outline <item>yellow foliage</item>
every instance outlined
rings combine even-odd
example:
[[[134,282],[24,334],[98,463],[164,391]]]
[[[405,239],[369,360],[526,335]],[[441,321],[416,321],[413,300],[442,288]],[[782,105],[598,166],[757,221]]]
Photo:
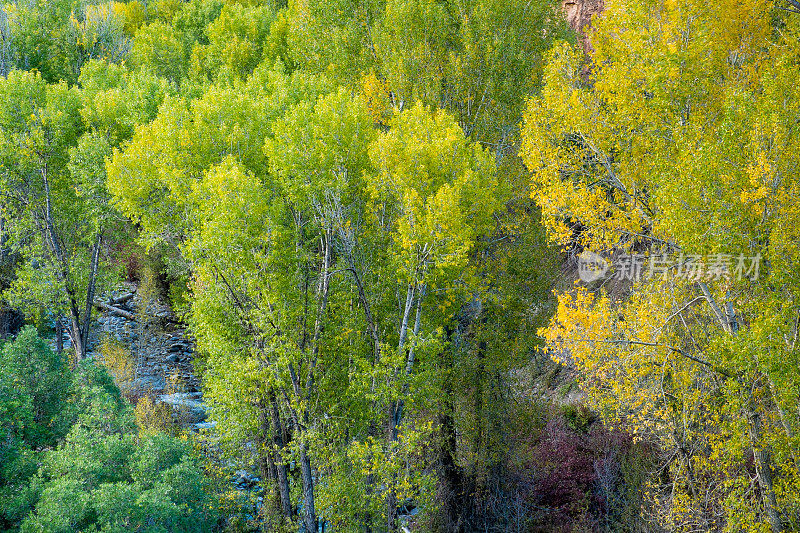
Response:
[[[137,403],[134,410],[136,422],[140,434],[166,433],[176,435],[179,429],[172,416],[172,410],[170,406],[164,403],[159,403],[155,402],[148,396],[143,396]]]
[[[120,342],[113,339],[109,334],[102,338],[99,349],[101,357],[102,363],[108,370],[118,385],[124,384],[130,382],[134,377],[136,366],[134,358],[128,348]]]
[[[560,295],[557,312],[550,325],[541,331],[556,359],[577,369],[588,401],[609,424],[622,426],[663,449],[670,482],[651,478],[648,500],[653,521],[670,530],[767,531],[796,516],[769,510],[800,507],[796,486],[798,477],[796,392],[800,387],[797,344],[790,333],[799,310],[800,235],[798,114],[797,23],[789,19],[784,33],[773,33],[774,15],[767,0],[748,0],[726,5],[687,0],[646,3],[623,0],[608,3],[591,34],[593,68],[587,71],[582,51],[564,43],[552,50],[541,95],[531,100],[524,124],[521,156],[532,173],[532,196],[539,205],[551,240],[565,248],[607,252],[758,255],[766,259],[759,280],[723,277],[705,285],[696,280],[668,278],[642,281],[606,292],[582,287]],[[748,458],[774,473],[770,483],[746,470]],[[753,459],[761,449],[768,450],[767,459]]]
[[[373,71],[362,76],[361,83],[361,87],[365,100],[364,104],[373,120],[378,124],[387,124],[392,116],[392,110],[393,106],[391,96],[391,92],[385,80],[378,78]]]

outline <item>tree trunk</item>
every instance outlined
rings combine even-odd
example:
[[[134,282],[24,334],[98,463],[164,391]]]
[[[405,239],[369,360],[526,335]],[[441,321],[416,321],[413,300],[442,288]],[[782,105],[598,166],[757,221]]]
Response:
[[[415,350],[416,338],[419,333],[421,322],[421,311],[422,303],[425,293],[425,288],[423,286],[417,299],[416,312],[414,328],[414,341],[410,347],[408,352],[404,374],[406,379],[412,372],[415,361]],[[391,437],[392,441],[397,440],[398,434],[398,427],[402,419],[404,407],[404,399],[401,397],[396,403],[393,412],[393,416],[391,422]],[[408,383],[403,388],[403,395],[407,394],[408,390]]]
[[[6,221],[4,217],[0,217],[0,265],[5,262],[8,255],[8,250],[7,252],[6,246],[8,238],[5,228]]]
[[[314,489],[314,484],[312,471],[305,443],[301,441],[300,446],[300,459],[301,475],[303,487],[303,497],[304,505],[303,522],[307,533],[316,533],[318,526],[315,510]]]
[[[391,443],[396,442],[399,435],[399,426],[402,420],[404,405],[403,395],[407,394],[408,388],[407,382],[403,389],[401,396],[389,409],[389,438]],[[416,298],[416,313],[414,327],[414,339],[408,351],[404,373],[407,378],[412,372],[415,359],[415,345],[421,322],[421,309],[425,291],[424,285]],[[416,285],[410,286],[408,290],[398,345],[398,351],[402,353],[407,337],[408,323],[411,309],[413,305],[417,289]],[[389,532],[397,530],[397,498],[395,490],[390,488],[387,498],[387,528]]]
[[[94,306],[101,310],[106,312],[111,315],[118,316],[134,322],[138,321],[136,316],[132,313],[127,311],[100,301],[95,301]]]
[[[77,361],[82,360],[84,355],[86,352],[83,342],[81,331],[81,327],[77,305],[74,300],[70,300],[70,311],[71,327],[69,333],[70,339],[71,339],[76,356]]]
[[[746,405],[746,414],[748,422],[748,430],[751,449],[753,453],[757,476],[766,516],[774,533],[783,531],[772,480],[769,452],[761,442],[761,428],[760,417],[750,401]]]
[[[60,356],[63,352],[63,335],[62,316],[60,313],[56,316],[55,323],[55,335],[56,353]]]
[[[758,482],[764,507],[764,511],[774,533],[782,532],[783,528],[777,506],[777,500],[773,485],[769,451],[763,446],[760,417],[754,404],[754,400],[751,393],[750,397],[746,398],[744,404],[744,413],[748,422],[748,437],[756,468]],[[728,301],[722,307],[717,303],[704,283],[697,283],[724,331],[731,335],[737,335],[739,328],[739,322],[729,294],[727,295]],[[758,366],[758,358],[755,362]]]
[[[270,392],[270,414],[274,431],[273,439],[275,450],[276,464],[277,482],[280,498],[280,502],[283,513],[287,519],[291,519],[294,514],[290,497],[287,467],[283,457],[283,450],[288,443],[283,425],[281,421],[276,398],[274,392]]]
[[[329,289],[330,267],[332,256],[332,230],[323,224],[326,228],[320,239],[322,259],[316,293],[317,307],[314,325],[314,330],[310,337],[310,355],[304,387],[296,370],[292,364],[288,365],[294,393],[298,400],[309,400],[314,386],[314,373],[319,352],[319,345],[324,326],[324,316],[327,308]],[[306,445],[301,434],[299,438],[300,465],[303,502],[303,525],[308,533],[316,533],[318,526],[315,506],[313,473]],[[304,408],[300,416],[292,407],[291,402],[287,402],[298,432],[302,433],[309,423],[309,412]],[[298,344],[301,351],[305,354],[309,353],[308,347],[307,320],[304,313],[301,323],[300,339]],[[308,279],[309,267],[307,266],[304,278]],[[309,286],[306,280],[305,287]]]
[[[462,514],[464,510],[463,475],[461,469],[455,462],[456,446],[456,439],[455,422],[452,416],[452,403],[446,394],[446,403],[445,412],[441,414],[439,426],[441,431],[439,453],[441,466],[442,504],[449,522],[449,531],[456,533],[463,533],[464,529]]]
[[[81,344],[83,351],[80,355],[79,359],[85,358],[88,348],[89,337],[90,329],[92,308],[94,304],[94,299],[99,258],[100,249],[102,241],[102,234],[98,233],[94,244],[92,248],[92,253],[85,305],[81,335],[82,340]]]
[[[45,241],[49,242],[51,251],[56,260],[56,273],[65,290],[69,304],[69,308],[71,323],[70,335],[76,355],[77,360],[81,360],[86,352],[83,342],[79,311],[75,292],[70,279],[68,265],[55,229],[52,213],[47,165],[45,164],[41,170],[44,185],[45,199],[44,223]]]
[[[258,402],[256,406],[258,413],[261,431],[256,437],[258,457],[258,464],[261,477],[264,480],[271,480],[273,488],[273,497],[276,507],[280,508],[281,501],[277,478],[277,471],[276,464],[270,440],[268,437],[271,431],[275,431],[270,424],[270,418],[268,414],[268,407],[262,402]]]

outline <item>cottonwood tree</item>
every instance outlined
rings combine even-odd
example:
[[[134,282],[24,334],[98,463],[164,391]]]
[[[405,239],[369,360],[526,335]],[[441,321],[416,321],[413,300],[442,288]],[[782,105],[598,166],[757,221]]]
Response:
[[[11,299],[22,302],[26,300],[67,310],[70,323],[69,333],[78,358],[85,357],[96,284],[103,228],[97,225],[90,213],[92,198],[81,197],[82,176],[74,176],[69,167],[69,151],[83,131],[79,93],[65,84],[49,85],[37,74],[13,71],[0,84],[3,97],[1,155],[4,205],[14,245],[26,255],[27,263],[20,270],[10,292]]]
[[[208,353],[208,371],[204,377],[213,414],[219,417],[221,434],[233,444],[255,437],[259,444],[264,473],[274,480],[281,512],[290,520],[296,515],[296,504],[289,500],[288,461],[292,458],[301,462],[307,503],[304,507],[308,527],[316,522],[310,461],[307,452],[288,448],[306,420],[304,409],[307,365],[300,362],[312,356],[309,332],[298,331],[296,294],[292,290],[296,269],[282,270],[270,258],[273,242],[263,240],[286,231],[283,215],[274,182],[269,179],[267,160],[262,148],[276,118],[325,86],[324,81],[305,76],[287,76],[281,67],[261,67],[247,84],[237,87],[213,87],[197,100],[175,99],[166,101],[152,124],[138,128],[130,144],[109,163],[109,183],[125,212],[141,224],[145,243],[164,241],[181,249],[194,280],[192,321],[201,347]],[[278,346],[284,355],[276,362],[270,323],[278,323],[286,333],[297,352]],[[262,361],[267,369],[244,378],[240,364]],[[248,395],[230,398],[229,379],[237,379]],[[290,367],[304,374],[282,390]],[[303,253],[309,243],[290,240],[292,255]],[[280,320],[261,315],[271,308],[289,313]],[[317,263],[308,262],[306,275],[312,275]],[[250,421],[241,428],[236,421]]]
[[[419,401],[418,391],[410,390],[419,367],[425,369],[430,362],[417,359],[420,354],[430,356],[441,349],[442,329],[458,306],[468,296],[469,278],[464,275],[470,254],[479,236],[487,232],[496,203],[496,174],[491,156],[476,143],[469,141],[460,126],[444,111],[430,109],[419,103],[404,112],[396,112],[387,132],[381,134],[370,149],[370,156],[376,171],[370,176],[371,206],[370,220],[380,241],[386,243],[388,269],[378,281],[382,292],[395,295],[397,304],[383,308],[377,318],[385,332],[375,342],[383,351],[376,355],[376,365],[383,368],[385,382],[388,386],[388,422],[386,426],[389,449],[397,442],[404,426],[413,433],[413,425],[404,423],[408,403]],[[392,484],[387,499],[387,529],[398,528],[396,512],[396,489]],[[375,309],[368,308],[368,299],[361,299],[365,314],[376,315]]]
[[[643,272],[664,253],[673,255],[673,270],[636,281],[609,295],[603,288],[583,287],[561,294],[555,319],[543,332],[558,359],[575,365],[590,402],[611,425],[623,424],[640,437],[659,444],[664,453],[664,470],[651,478],[651,510],[656,521],[677,530],[722,528],[726,530],[777,531],[797,527],[796,409],[787,409],[787,396],[797,390],[798,374],[789,361],[796,361],[797,285],[790,272],[797,272],[797,251],[786,240],[796,238],[797,208],[796,106],[793,61],[798,22],[773,13],[771,3],[754,1],[723,7],[690,2],[641,5],[625,1],[608,6],[591,37],[594,53],[588,78],[580,51],[564,43],[553,50],[546,71],[542,97],[533,99],[524,126],[523,157],[533,173],[533,192],[553,241],[566,248],[605,253],[647,253]],[[688,271],[684,260],[693,254],[703,270]],[[762,258],[760,271],[751,270],[752,257]],[[776,33],[776,19],[787,25]]]
[[[134,74],[103,61],[88,62],[79,79],[82,86],[69,88],[65,83],[48,84],[37,73],[13,71],[0,84],[4,99],[2,109],[3,132],[0,141],[5,216],[10,245],[26,258],[8,292],[10,299],[29,309],[50,308],[57,316],[63,311],[68,317],[70,337],[78,358],[86,356],[92,310],[100,287],[105,288],[115,273],[108,267],[108,246],[124,236],[122,219],[109,202],[110,197],[106,187],[105,158],[111,155],[112,149],[131,135],[135,124],[149,120],[167,90],[166,84],[146,75]],[[56,321],[60,338],[60,319]]]

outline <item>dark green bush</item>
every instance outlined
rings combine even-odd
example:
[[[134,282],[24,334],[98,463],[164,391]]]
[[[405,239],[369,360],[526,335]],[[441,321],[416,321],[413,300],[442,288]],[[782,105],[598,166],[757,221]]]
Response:
[[[85,360],[72,372],[63,357],[54,354],[33,328],[26,328],[0,351],[0,530],[57,533],[98,531],[141,532],[201,532],[210,530],[214,522],[205,488],[205,480],[187,442],[162,434],[154,434],[140,440],[137,435],[132,409],[104,368]]]

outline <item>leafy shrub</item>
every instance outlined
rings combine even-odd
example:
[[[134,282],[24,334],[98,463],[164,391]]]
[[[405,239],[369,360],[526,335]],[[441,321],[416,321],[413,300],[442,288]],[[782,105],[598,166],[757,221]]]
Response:
[[[200,532],[210,530],[215,518],[209,509],[204,478],[187,442],[159,433],[137,437],[133,410],[105,368],[85,359],[72,371],[63,356],[55,354],[30,326],[0,351],[0,530],[29,532],[136,531]]]
[[[598,417],[589,408],[582,404],[578,405],[573,404],[566,404],[561,408],[562,414],[568,426],[575,431],[586,431],[589,427]]]
[[[109,335],[105,335],[101,340],[99,349],[102,359],[102,363],[113,377],[115,381],[118,385],[129,382],[134,378],[136,364],[130,350]]]
[[[142,396],[135,405],[135,414],[136,424],[139,428],[140,434],[144,435],[156,433],[164,433],[175,435],[178,429],[172,415],[172,409],[168,404],[154,402],[149,396]]]
[[[33,448],[51,446],[69,427],[69,423],[60,417],[70,384],[67,362],[63,356],[54,353],[43,340],[38,337],[33,327],[26,327],[18,336],[15,341],[5,345],[0,353],[0,393],[5,399],[7,418],[4,419],[4,428],[14,427],[19,437]]]
[[[78,382],[87,385],[80,395],[85,408],[61,446],[47,454],[35,485],[39,495],[35,510],[22,522],[22,531],[144,531],[198,532],[209,531],[214,518],[209,513],[203,477],[187,443],[164,434],[149,435],[137,440],[131,407],[120,400],[119,391],[108,387],[108,379],[91,380],[91,376],[102,377],[102,369],[99,373],[85,372],[90,378]]]
[[[38,467],[38,450],[53,446],[67,431],[72,421],[66,402],[70,385],[70,373],[65,358],[54,353],[37,335],[34,327],[26,327],[14,341],[6,344],[0,351],[0,529],[5,530],[20,520],[29,509],[33,498],[28,486],[28,481],[35,473]]]
[[[535,508],[548,511],[541,516],[548,525],[569,524],[575,530],[627,531],[631,529],[641,503],[642,472],[645,468],[650,452],[644,445],[636,445],[628,432],[610,430],[597,421],[596,415],[583,405],[569,405],[553,411],[532,450],[530,468],[533,474],[530,485],[532,490],[528,497]]]

